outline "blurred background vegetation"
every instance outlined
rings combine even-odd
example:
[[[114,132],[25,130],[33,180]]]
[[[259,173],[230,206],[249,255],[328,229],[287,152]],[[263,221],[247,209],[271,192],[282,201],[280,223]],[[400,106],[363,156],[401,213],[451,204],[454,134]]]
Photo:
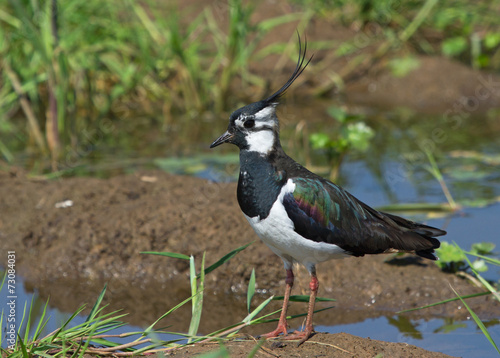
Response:
[[[258,14],[259,4],[238,0],[181,3],[149,0],[140,1],[54,0],[5,0],[0,5],[0,159],[5,163],[23,166],[36,173],[58,172],[73,173],[82,159],[100,156],[97,148],[105,147],[126,157],[139,147],[149,146],[151,152],[179,155],[196,153],[224,128],[227,115],[239,105],[257,100],[280,84],[279,80],[286,77],[297,56],[295,28],[308,38],[310,53],[315,53],[315,60],[297,83],[306,85],[319,76],[324,77],[320,85],[311,87],[304,98],[328,98],[384,58],[393,76],[401,77],[420,65],[417,56],[425,55],[449,57],[472,68],[496,72],[500,69],[499,1],[478,1],[457,0],[452,2],[401,0],[335,0],[279,1],[274,7],[285,10]],[[315,133],[299,139],[308,162],[309,149],[326,153],[331,177],[335,178],[343,156],[349,151],[366,151],[374,130],[367,124],[363,113],[351,115],[341,102],[323,112],[334,118],[335,133]],[[310,35],[308,29],[319,22],[324,26],[349,29],[348,35],[333,39]],[[334,65],[339,59],[347,59],[342,66]],[[157,140],[157,133],[162,134],[166,141]]]
[[[429,219],[445,218],[444,229],[454,214],[475,219],[450,227],[450,240],[461,240],[480,259],[470,263],[461,248],[443,241],[439,264],[445,270],[483,271],[496,245],[469,241],[493,240],[494,233],[487,231],[498,217],[500,197],[500,88],[500,0],[260,0],[256,2],[237,0],[188,1],[134,0],[2,0],[0,4],[0,171],[20,166],[38,178],[83,175],[107,176],[146,167],[222,181],[236,179],[239,158],[236,149],[226,146],[208,154],[208,145],[226,129],[228,115],[240,106],[256,101],[279,88],[293,70],[297,57],[297,32],[308,41],[308,54],[315,54],[312,62],[288,92],[285,105],[278,108],[285,151],[312,170],[351,188],[382,210],[401,211]],[[487,88],[488,99],[478,100],[478,80],[497,88],[496,95]],[[358,101],[377,92],[372,102]],[[347,156],[344,176],[340,169]],[[381,97],[385,107],[378,108]]]

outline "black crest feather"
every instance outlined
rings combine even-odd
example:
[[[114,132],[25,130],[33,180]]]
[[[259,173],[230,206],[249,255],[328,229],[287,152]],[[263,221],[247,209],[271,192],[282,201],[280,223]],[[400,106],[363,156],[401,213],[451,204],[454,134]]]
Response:
[[[304,49],[302,52],[302,45],[300,36],[298,32],[297,33],[299,44],[299,55],[296,66],[294,71],[290,77],[284,85],[277,91],[273,94],[267,98],[262,101],[266,103],[270,104],[274,102],[277,102],[280,98],[292,84],[301,74],[313,58],[313,54],[305,63],[307,48],[307,38],[304,44]]]

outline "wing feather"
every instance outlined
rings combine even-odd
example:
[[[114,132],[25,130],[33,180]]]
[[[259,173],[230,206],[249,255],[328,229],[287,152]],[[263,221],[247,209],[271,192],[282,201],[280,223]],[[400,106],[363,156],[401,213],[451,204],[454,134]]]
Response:
[[[288,215],[293,222],[296,232],[309,240],[334,244],[356,256],[389,252],[414,252],[418,255],[431,259],[436,259],[433,253],[435,248],[439,248],[439,241],[433,237],[447,234],[442,230],[421,224],[390,214],[377,211],[360,201],[340,187],[330,182],[313,178],[292,178],[296,189],[291,193],[286,194],[283,199],[283,204]]]

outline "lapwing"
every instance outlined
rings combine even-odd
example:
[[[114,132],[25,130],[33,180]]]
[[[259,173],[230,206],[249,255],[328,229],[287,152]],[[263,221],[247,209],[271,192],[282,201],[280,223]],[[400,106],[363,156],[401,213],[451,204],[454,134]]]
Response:
[[[280,144],[279,125],[276,108],[283,94],[301,74],[312,59],[306,60],[307,42],[303,51],[299,36],[299,56],[294,72],[283,86],[269,97],[238,109],[230,115],[227,131],[211,144],[212,148],[224,143],[232,143],[240,148],[240,170],[237,189],[237,200],[244,215],[256,233],[267,246],[283,260],[286,273],[286,287],[283,306],[277,328],[261,337],[272,338],[283,334],[285,339],[299,339],[299,345],[311,337],[314,333],[312,318],[319,284],[316,274],[316,265],[326,260],[371,254],[407,252],[435,261],[434,250],[441,245],[435,237],[445,235],[445,231],[373,209],[353,196],[341,187],[310,171],[287,155]],[[304,330],[288,334],[286,318],[290,295],[294,281],[293,263],[303,264],[310,273],[310,297]]]

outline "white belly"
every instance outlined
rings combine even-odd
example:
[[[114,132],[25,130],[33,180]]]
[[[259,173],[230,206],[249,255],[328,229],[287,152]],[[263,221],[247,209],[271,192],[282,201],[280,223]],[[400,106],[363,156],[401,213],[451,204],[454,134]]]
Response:
[[[349,255],[337,245],[320,242],[315,242],[305,238],[295,232],[293,223],[289,218],[283,205],[283,198],[286,193],[293,192],[295,185],[290,178],[279,194],[278,199],[272,207],[268,217],[261,221],[258,216],[252,218],[245,215],[250,224],[262,241],[268,245],[272,251],[283,259],[286,269],[291,268],[294,262],[302,263],[310,272],[314,265],[321,262],[336,258],[342,258]]]

